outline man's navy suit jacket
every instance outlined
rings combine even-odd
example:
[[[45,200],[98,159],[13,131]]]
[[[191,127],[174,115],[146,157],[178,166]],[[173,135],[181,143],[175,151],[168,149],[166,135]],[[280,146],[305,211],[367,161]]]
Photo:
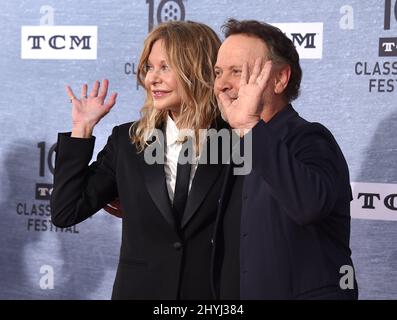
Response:
[[[240,235],[240,299],[356,299],[358,294],[355,278],[351,281],[353,266],[349,245],[350,231],[350,202],[352,198],[347,163],[337,143],[331,133],[321,124],[308,122],[299,116],[292,106],[288,105],[268,122],[261,121],[252,129],[252,171],[244,177],[242,200]],[[223,218],[233,186],[226,179],[221,197],[214,238],[213,269],[213,291],[217,295],[222,260],[221,243]],[[229,167],[229,177],[233,172],[233,167]]]

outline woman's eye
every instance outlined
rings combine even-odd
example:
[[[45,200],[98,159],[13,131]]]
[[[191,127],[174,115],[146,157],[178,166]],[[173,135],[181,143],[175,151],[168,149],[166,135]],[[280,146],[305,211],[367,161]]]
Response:
[[[164,65],[160,68],[164,71],[166,71],[170,68],[166,65]]]
[[[152,71],[153,70],[153,66],[149,65],[146,65],[145,70],[146,68],[146,72]]]
[[[237,69],[234,69],[232,72],[233,75],[240,75],[241,74],[241,70]]]

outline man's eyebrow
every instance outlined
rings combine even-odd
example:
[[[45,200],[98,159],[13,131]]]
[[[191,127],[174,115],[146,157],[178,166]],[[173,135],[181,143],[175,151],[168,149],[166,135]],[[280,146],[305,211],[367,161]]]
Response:
[[[240,69],[242,68],[242,65],[232,65],[225,68],[226,69],[230,70],[232,69],[237,69],[235,68]],[[217,65],[216,66],[215,64],[214,69],[223,69],[223,68]]]

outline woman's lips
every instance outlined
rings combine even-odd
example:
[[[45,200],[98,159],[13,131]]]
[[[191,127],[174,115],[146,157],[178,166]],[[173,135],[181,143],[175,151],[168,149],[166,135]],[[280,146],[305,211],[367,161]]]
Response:
[[[152,93],[153,97],[156,98],[161,98],[169,94],[171,92],[169,91],[157,90],[153,90]]]

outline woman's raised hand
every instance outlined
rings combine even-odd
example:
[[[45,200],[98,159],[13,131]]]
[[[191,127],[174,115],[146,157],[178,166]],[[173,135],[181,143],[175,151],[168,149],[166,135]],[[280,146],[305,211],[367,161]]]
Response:
[[[98,81],[95,82],[89,95],[87,97],[87,92],[88,88],[87,84],[84,84],[81,91],[81,95],[80,99],[75,96],[70,86],[66,86],[66,90],[72,104],[72,137],[87,138],[91,137],[93,129],[98,122],[109,112],[116,102],[117,93],[112,93],[107,101],[105,101],[108,91],[109,80],[105,79],[102,84]]]

